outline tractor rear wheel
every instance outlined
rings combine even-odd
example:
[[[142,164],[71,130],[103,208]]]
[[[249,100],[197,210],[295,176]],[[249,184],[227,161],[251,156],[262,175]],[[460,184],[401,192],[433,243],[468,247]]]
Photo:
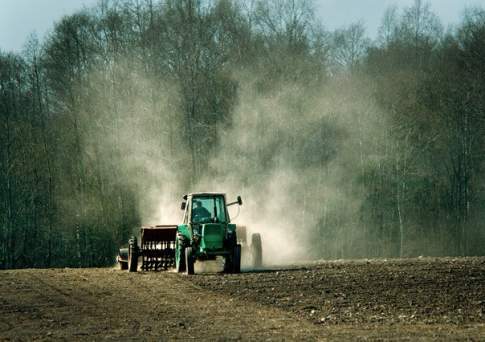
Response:
[[[185,272],[186,268],[186,256],[185,258],[186,253],[185,248],[182,246],[178,246],[176,250],[176,271],[179,273]]]
[[[193,251],[192,247],[187,247],[185,250],[185,254],[186,274],[189,275],[193,275],[194,273],[194,258]]]
[[[234,247],[232,259],[232,269],[233,273],[240,273],[241,267],[241,246],[242,245],[238,244]]]
[[[252,234],[251,243],[251,253],[252,257],[253,267],[258,268],[262,267],[263,258],[262,253],[262,244],[261,235],[258,233],[254,233],[256,234]]]

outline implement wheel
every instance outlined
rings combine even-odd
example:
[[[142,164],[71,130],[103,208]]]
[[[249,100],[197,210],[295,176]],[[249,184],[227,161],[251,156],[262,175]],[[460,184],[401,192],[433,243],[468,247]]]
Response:
[[[186,274],[188,275],[193,275],[194,273],[194,258],[193,251],[192,247],[189,247],[185,248],[185,254]]]
[[[137,239],[133,237],[129,242],[129,246],[128,265],[128,271],[131,272],[137,272],[138,264],[138,252]]]
[[[120,250],[119,248],[119,253],[117,259],[120,269],[121,270],[127,270],[128,268],[128,261],[129,249],[127,248],[121,248]]]

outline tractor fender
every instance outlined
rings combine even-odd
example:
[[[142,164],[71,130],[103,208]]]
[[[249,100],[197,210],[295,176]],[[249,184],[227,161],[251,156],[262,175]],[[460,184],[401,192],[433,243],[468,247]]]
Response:
[[[182,224],[177,226],[177,237],[182,236],[187,240],[189,240],[190,242],[191,237],[191,233],[190,233],[188,225],[184,224]]]

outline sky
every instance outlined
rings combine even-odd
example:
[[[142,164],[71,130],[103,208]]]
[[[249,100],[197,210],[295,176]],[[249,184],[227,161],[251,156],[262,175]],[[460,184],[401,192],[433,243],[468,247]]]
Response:
[[[72,13],[84,6],[90,7],[96,4],[99,0],[0,0],[0,50],[20,52],[28,36],[34,31],[41,40],[53,27],[54,23],[64,16]],[[332,30],[343,27],[360,20],[364,22],[369,34],[372,38],[376,37],[377,32],[384,10],[391,5],[402,7],[410,6],[415,0],[314,0],[318,16],[326,28]],[[433,10],[441,19],[446,26],[458,23],[465,7],[481,6],[485,8],[485,0],[429,0]]]

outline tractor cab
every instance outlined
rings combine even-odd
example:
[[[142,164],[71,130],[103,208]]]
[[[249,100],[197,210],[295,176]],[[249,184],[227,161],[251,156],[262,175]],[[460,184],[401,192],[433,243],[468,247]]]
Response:
[[[182,202],[181,209],[184,210],[184,215],[183,224],[201,224],[213,222],[214,223],[230,223],[230,218],[227,209],[227,207],[235,204],[242,205],[242,200],[240,196],[238,196],[236,201],[231,203],[226,204],[225,194],[213,193],[199,193],[195,194],[189,194],[184,196],[184,201]]]
[[[185,213],[186,219],[183,220],[192,224],[217,223],[228,223],[230,222],[225,203],[225,196],[221,194],[202,194],[200,195],[192,195],[190,201],[189,200],[190,205],[186,206]]]

